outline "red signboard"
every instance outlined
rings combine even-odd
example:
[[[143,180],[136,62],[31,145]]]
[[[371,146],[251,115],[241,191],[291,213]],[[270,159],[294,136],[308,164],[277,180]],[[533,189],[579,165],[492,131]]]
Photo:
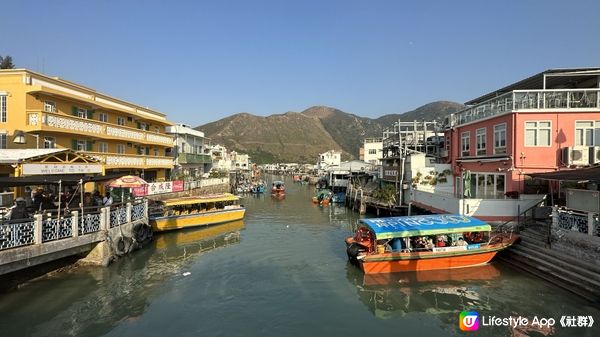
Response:
[[[179,180],[177,181],[173,181],[172,184],[172,192],[179,192],[184,190],[184,181]]]

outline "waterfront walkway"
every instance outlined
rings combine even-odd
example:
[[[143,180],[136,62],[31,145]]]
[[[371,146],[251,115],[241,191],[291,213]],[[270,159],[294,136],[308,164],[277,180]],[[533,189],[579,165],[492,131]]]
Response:
[[[112,245],[123,241],[129,244],[134,240],[135,232],[144,232],[137,227],[144,226],[149,234],[148,219],[148,201],[144,200],[110,207],[97,208],[72,211],[68,215],[59,217],[56,213],[44,214],[37,214],[28,221],[8,221],[0,223],[0,275],[16,271],[69,256],[86,253],[93,250],[99,242],[110,241],[113,251],[118,252],[128,247]]]

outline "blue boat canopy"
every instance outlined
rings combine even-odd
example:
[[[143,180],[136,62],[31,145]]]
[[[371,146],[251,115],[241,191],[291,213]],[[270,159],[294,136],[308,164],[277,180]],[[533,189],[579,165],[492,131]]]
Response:
[[[374,232],[377,239],[388,239],[402,237],[423,236],[454,233],[486,231],[490,231],[492,226],[478,219],[469,216],[456,214],[437,214],[433,215],[409,216],[366,219],[361,219],[360,222],[367,226]]]

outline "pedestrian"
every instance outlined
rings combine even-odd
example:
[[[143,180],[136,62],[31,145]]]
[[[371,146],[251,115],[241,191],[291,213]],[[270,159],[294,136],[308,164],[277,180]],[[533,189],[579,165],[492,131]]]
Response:
[[[112,205],[113,201],[113,199],[110,192],[106,191],[108,192],[105,192],[105,196],[102,200],[102,206],[108,206]]]

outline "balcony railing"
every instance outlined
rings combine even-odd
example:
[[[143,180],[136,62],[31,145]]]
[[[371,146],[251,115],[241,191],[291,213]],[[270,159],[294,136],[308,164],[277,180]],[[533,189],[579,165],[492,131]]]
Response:
[[[178,160],[180,164],[198,164],[211,163],[212,159],[210,155],[206,154],[196,154],[184,153],[180,153],[178,156]]]
[[[29,127],[28,131],[39,130],[54,130],[59,129],[69,133],[73,133],[96,136],[96,137],[110,139],[120,139],[129,140],[141,143],[147,143],[158,144],[166,146],[172,146],[174,139],[172,136],[164,135],[133,128],[72,116],[38,111],[27,111],[27,123]]]
[[[153,157],[138,155],[112,154],[95,152],[84,152],[94,158],[99,160],[108,167],[138,167],[142,168],[149,167],[154,167],[173,168],[173,157]]]
[[[465,124],[486,118],[514,111],[554,111],[558,110],[569,111],[583,111],[593,109],[600,109],[600,89],[560,89],[538,90],[516,90],[499,96],[450,115],[445,124],[448,127]]]

